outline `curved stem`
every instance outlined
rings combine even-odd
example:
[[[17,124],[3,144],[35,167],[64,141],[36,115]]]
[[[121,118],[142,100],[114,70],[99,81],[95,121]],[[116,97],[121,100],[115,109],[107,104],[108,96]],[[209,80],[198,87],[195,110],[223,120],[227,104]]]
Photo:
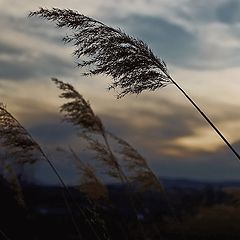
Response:
[[[169,78],[172,82],[181,92],[190,102],[196,109],[200,114],[208,123],[215,131],[224,142],[234,154],[237,158],[239,162],[240,160],[240,156],[239,154],[234,148],[228,141],[220,131],[213,123],[209,118],[198,106],[184,90],[168,75]]]

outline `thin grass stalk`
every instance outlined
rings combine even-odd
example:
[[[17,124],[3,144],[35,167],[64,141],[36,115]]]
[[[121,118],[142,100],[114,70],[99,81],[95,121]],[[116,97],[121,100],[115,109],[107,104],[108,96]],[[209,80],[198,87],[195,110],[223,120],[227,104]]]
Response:
[[[120,180],[124,183],[126,183],[130,186],[129,182],[127,177],[122,170],[114,154],[115,153],[113,153],[108,140],[106,134],[105,130],[103,129],[101,133],[107,148],[115,165],[114,166],[119,174],[119,176]]]
[[[199,113],[207,122],[214,130],[217,134],[223,141],[233,153],[237,158],[240,163],[240,156],[238,152],[235,149],[224,136],[221,132],[216,126],[210,119],[200,108],[192,99],[179,85],[178,83],[169,76],[169,77],[173,83],[177,88],[189,101],[195,108]]]

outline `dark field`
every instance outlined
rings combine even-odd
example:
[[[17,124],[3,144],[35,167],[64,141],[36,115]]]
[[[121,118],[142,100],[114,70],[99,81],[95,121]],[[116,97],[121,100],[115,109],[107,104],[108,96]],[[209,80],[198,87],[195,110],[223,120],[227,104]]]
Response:
[[[132,198],[135,204],[135,210],[131,207],[131,203],[125,193],[125,186],[121,185],[108,185],[109,195],[109,200],[92,204],[75,188],[71,186],[70,191],[75,201],[69,204],[67,209],[64,200],[64,192],[61,187],[27,186],[24,187],[24,193],[26,204],[25,208],[20,207],[16,202],[11,191],[6,183],[2,179],[1,196],[1,228],[10,239],[37,239],[41,240],[56,239],[80,239],[72,222],[72,217],[74,218],[81,232],[81,237],[88,240],[97,239],[96,234],[101,239],[107,239],[107,234],[110,239],[118,240],[123,239],[164,239],[168,240],[197,239],[240,239],[239,223],[240,225],[239,188],[240,184],[236,182],[222,183],[209,183],[181,180],[175,180],[165,179],[163,182],[167,189],[167,195],[151,191],[140,193],[131,189]],[[85,213],[84,217],[75,205],[76,203]],[[92,222],[91,226],[96,230],[94,234],[87,219]],[[102,237],[106,231],[106,238]],[[72,216],[69,214],[71,207]]]

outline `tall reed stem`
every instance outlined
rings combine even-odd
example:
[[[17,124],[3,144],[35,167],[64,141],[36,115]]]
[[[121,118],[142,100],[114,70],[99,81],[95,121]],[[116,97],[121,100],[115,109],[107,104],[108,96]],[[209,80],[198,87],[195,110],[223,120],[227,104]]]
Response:
[[[237,158],[240,163],[240,156],[239,154],[229,142],[224,136],[221,132],[214,124],[210,119],[200,108],[192,99],[179,85],[170,75],[166,74],[168,77],[177,88],[189,101],[195,108],[199,113],[207,122],[215,131],[218,135],[229,148]]]

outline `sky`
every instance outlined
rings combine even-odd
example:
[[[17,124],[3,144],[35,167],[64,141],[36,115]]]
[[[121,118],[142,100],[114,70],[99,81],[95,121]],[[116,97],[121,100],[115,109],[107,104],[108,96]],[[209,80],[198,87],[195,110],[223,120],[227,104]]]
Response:
[[[100,116],[107,129],[131,143],[147,160],[149,164],[158,176],[207,180],[229,180],[240,179],[240,163],[186,99],[173,85],[151,92],[144,92],[137,96],[131,95],[119,100],[116,99],[116,93],[107,90],[110,79],[104,76],[97,76],[90,78],[82,77],[80,69],[76,68],[72,54],[73,48],[62,43],[61,39],[66,33],[55,28],[53,24],[36,18],[27,18],[28,13],[42,7],[70,8],[88,16],[95,18],[113,27],[119,27],[127,33],[145,41],[155,53],[167,63],[170,74],[176,81],[198,104],[240,153],[240,96],[239,92],[240,76],[240,1],[236,0],[118,0],[67,0],[38,0],[32,1],[0,0],[0,101],[4,103],[9,111],[20,121],[50,156],[67,182],[73,183],[77,180],[73,172],[74,166],[64,159],[60,161],[53,149],[59,146],[67,146],[78,141],[74,130],[70,125],[62,123],[58,108],[63,102],[58,98],[59,92],[50,80],[51,76],[70,83],[89,101],[96,114]],[[39,165],[35,172],[36,178],[43,182],[53,182],[51,170],[46,166]]]

